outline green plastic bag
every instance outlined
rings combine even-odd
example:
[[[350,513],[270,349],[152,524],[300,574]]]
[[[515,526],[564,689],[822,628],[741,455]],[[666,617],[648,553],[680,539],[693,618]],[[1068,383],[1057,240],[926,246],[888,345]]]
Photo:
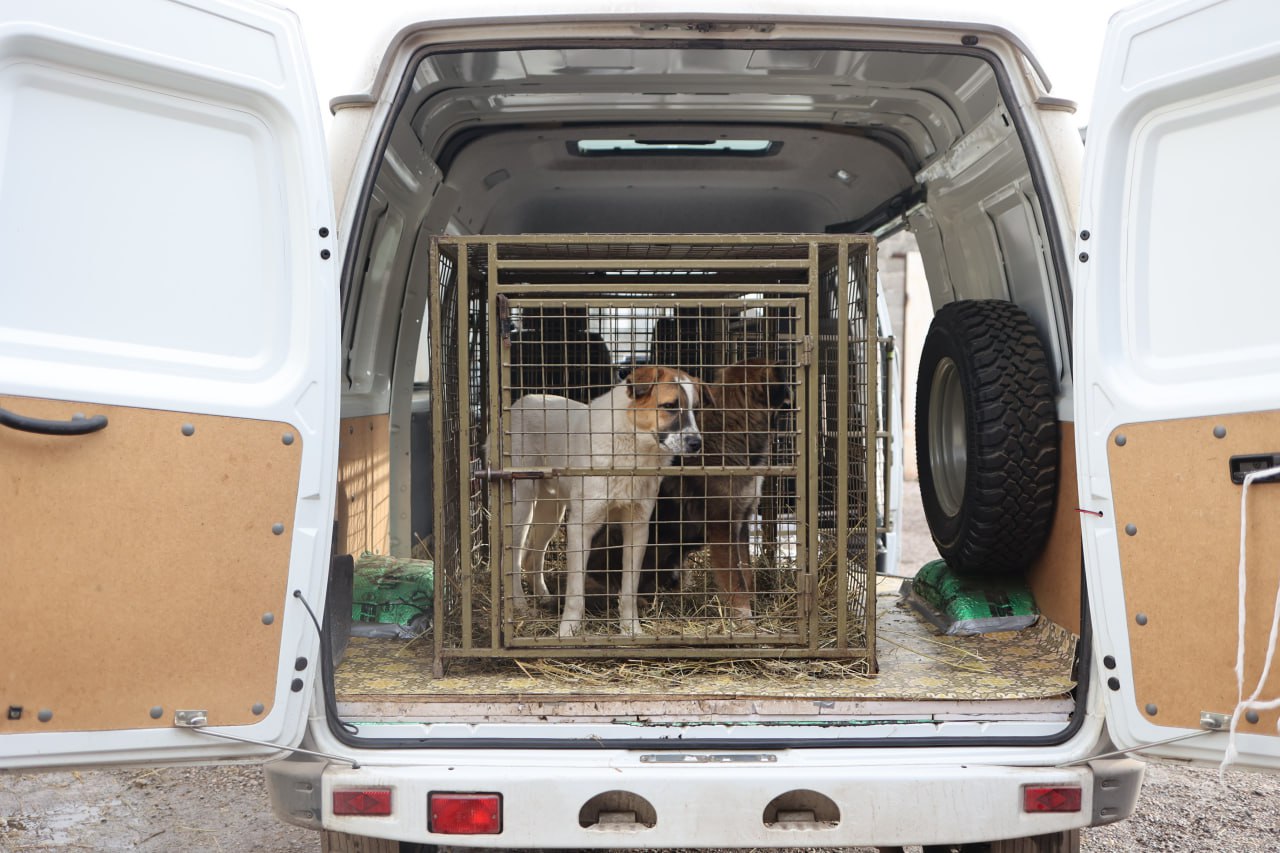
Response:
[[[408,638],[419,636],[430,627],[433,611],[434,589],[434,566],[432,561],[394,558],[365,552],[355,563],[352,605],[353,636],[396,636]]]
[[[973,577],[958,575],[951,570],[944,560],[936,560],[923,566],[915,577],[904,582],[902,589],[905,599],[929,621],[948,635],[969,635],[1022,629],[1032,625],[1038,620],[1038,612],[1032,595],[1024,580],[1014,577]]]

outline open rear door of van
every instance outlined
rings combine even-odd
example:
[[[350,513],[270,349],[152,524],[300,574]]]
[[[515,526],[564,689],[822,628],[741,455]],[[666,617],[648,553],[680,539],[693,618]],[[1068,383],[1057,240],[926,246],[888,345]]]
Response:
[[[333,519],[338,392],[336,254],[320,115],[296,19],[280,9],[244,2],[137,0],[58,2],[3,0],[0,4],[0,560],[0,767],[13,768],[245,758],[299,742],[318,664],[318,634],[302,600],[320,612]],[[258,747],[206,734],[217,731],[264,742]]]
[[[1165,0],[1119,14],[1111,21],[1088,134],[1083,210],[1077,244],[1075,331],[1077,438],[1088,586],[1112,738],[1122,749],[1179,737],[1142,753],[1217,762],[1228,748],[1239,766],[1280,768],[1280,660],[1273,661],[1280,575],[1280,477],[1243,482],[1248,474],[1280,466],[1280,283],[1278,277],[1280,170],[1274,161],[1280,130],[1280,5],[1260,0]]]

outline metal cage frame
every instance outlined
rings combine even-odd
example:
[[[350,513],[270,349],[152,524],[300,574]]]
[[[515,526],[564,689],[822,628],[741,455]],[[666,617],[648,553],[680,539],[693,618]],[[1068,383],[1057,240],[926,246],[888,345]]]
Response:
[[[884,385],[876,311],[876,243],[870,235],[544,235],[435,237],[431,243],[428,316],[433,408],[435,570],[434,641],[437,670],[448,657],[866,658],[874,668],[876,539],[889,522],[882,479],[889,459],[880,459],[886,439],[881,428]],[[630,306],[660,300],[662,306],[739,307],[748,296],[794,311],[793,341],[797,379],[795,468],[768,472],[771,484],[794,476],[798,606],[796,631],[769,637],[729,632],[713,638],[599,634],[570,637],[522,637],[503,585],[512,545],[507,540],[511,508],[511,471],[501,472],[511,448],[503,421],[511,403],[503,396],[511,386],[510,311],[548,306]],[[688,469],[668,466],[638,473],[661,475],[688,473]],[[819,585],[835,599],[820,606]],[[583,472],[557,471],[536,474],[567,476]]]

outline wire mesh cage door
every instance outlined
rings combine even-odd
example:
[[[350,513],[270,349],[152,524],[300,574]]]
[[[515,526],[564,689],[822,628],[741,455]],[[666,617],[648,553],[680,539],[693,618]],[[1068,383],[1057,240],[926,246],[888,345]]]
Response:
[[[874,635],[874,559],[879,517],[874,240],[864,235],[539,235],[535,236],[438,238],[433,244],[430,327],[436,476],[437,584],[435,633],[437,657],[870,657]],[[667,448],[656,456],[634,445],[647,431]],[[698,447],[678,444],[696,422]],[[583,510],[588,500],[607,510],[596,519]],[[581,521],[576,548],[568,548],[572,525]]]
[[[493,517],[499,520],[504,646],[532,650],[575,648],[581,652],[681,648],[686,653],[749,654],[751,648],[810,647],[813,609],[807,489],[801,488],[792,514],[766,552],[756,514],[765,478],[807,483],[806,445],[795,434],[794,406],[809,382],[800,357],[805,353],[806,299],[789,296],[714,298],[652,294],[640,297],[495,297],[493,314],[505,332],[491,373],[499,379],[496,432],[502,438]],[[635,600],[635,622],[626,621],[626,597]]]

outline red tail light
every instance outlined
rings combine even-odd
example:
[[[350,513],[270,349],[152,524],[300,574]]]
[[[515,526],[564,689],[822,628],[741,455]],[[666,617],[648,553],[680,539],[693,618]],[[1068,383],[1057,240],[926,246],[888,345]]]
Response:
[[[333,792],[333,815],[386,816],[391,815],[391,789],[380,788],[380,789],[339,790]]]
[[[1024,812],[1080,812],[1082,807],[1082,789],[1078,787],[1058,786],[1033,787],[1029,786],[1023,788],[1024,798]]]
[[[434,833],[464,835],[489,834],[500,834],[502,830],[501,811],[501,798],[500,794],[468,793],[430,793],[429,798],[429,830]]]

